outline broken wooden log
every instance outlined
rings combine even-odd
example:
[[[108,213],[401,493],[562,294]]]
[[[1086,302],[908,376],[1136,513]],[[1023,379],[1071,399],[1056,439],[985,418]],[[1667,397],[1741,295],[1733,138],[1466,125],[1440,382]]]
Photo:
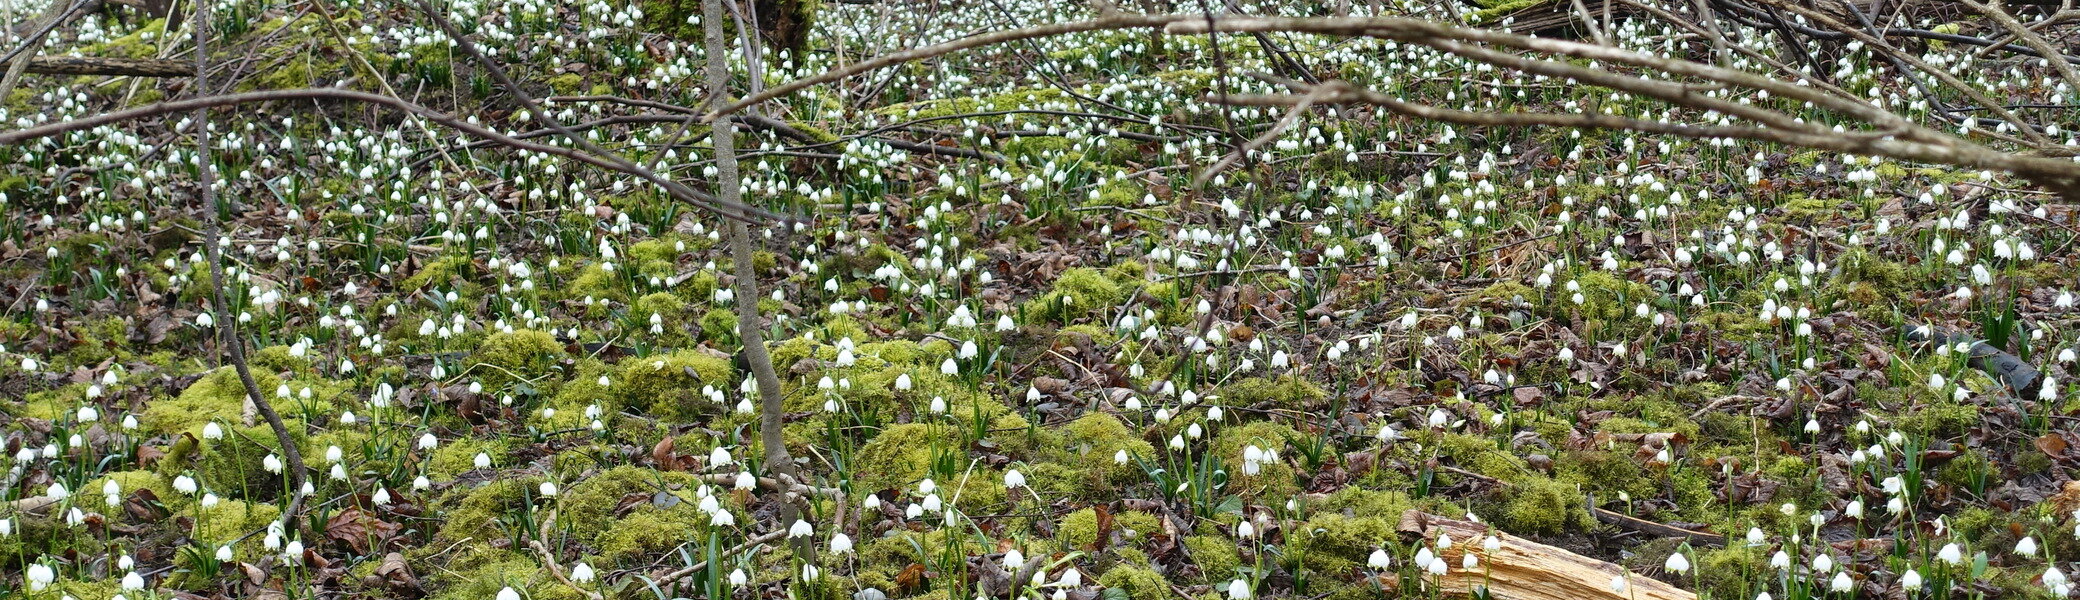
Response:
[[[1487,597],[1493,600],[1696,600],[1696,594],[1645,576],[1628,575],[1622,567],[1490,529],[1486,524],[1455,520],[1410,509],[1401,516],[1398,529],[1412,541],[1421,540],[1432,544],[1442,533],[1455,540],[1451,547],[1437,552],[1436,556],[1452,568],[1442,577],[1425,576],[1425,581],[1439,586],[1446,595],[1469,596],[1478,587],[1486,587]],[[1459,568],[1466,552],[1473,552],[1481,558],[1479,567],[1469,570]],[[1482,549],[1482,539],[1494,534],[1501,543],[1493,552]],[[1623,592],[1613,590],[1612,578],[1626,579]]]
[[[24,72],[35,74],[59,75],[122,76],[149,77],[189,77],[194,75],[194,63],[186,60],[56,56],[38,56],[31,59]]]

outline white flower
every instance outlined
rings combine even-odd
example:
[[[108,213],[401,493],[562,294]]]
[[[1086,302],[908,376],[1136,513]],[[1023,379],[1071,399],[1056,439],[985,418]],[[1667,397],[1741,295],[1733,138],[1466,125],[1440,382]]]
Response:
[[[790,526],[788,534],[789,538],[799,538],[808,536],[813,534],[813,526],[804,520],[799,519]]]
[[[1624,575],[1613,575],[1610,580],[1609,589],[1616,594],[1624,594],[1628,587],[1628,582]]]
[[[814,565],[805,563],[802,567],[801,572],[801,576],[803,580],[817,580],[820,576],[820,569]]]
[[[732,513],[726,510],[717,510],[711,516],[711,526],[724,527],[735,525],[735,519]]]
[[[1247,539],[1254,538],[1256,533],[1254,525],[1250,522],[1245,520],[1238,524],[1235,530],[1236,537],[1243,539]]]
[[[1391,567],[1392,563],[1390,556],[1382,549],[1375,549],[1368,558],[1367,565],[1372,568],[1383,570]]]
[[[1437,559],[1429,547],[1422,547],[1414,557],[1413,562],[1419,568],[1426,568]]]
[[[830,553],[839,555],[846,554],[852,551],[853,547],[853,542],[849,536],[841,532],[833,535],[830,541]]]
[[[142,590],[145,586],[145,582],[142,576],[132,570],[121,579],[119,585],[122,590],[131,591]]]
[[[1014,548],[1006,552],[1003,558],[1003,563],[1006,569],[1014,571],[1021,569],[1025,566],[1026,558],[1018,549]]]
[[[492,465],[492,460],[488,453],[480,452],[473,457],[473,467],[476,469],[489,469]]]
[[[1954,543],[1948,543],[1937,554],[1938,559],[1953,566],[1961,564],[1963,559],[1960,547]]]
[[[1921,575],[1915,570],[1910,568],[1900,577],[1900,585],[1905,591],[1912,592],[1920,590],[1923,586],[1923,580]]]
[[[573,582],[582,583],[591,581],[596,578],[595,570],[588,563],[580,562],[572,570],[570,576]]]
[[[419,449],[426,450],[437,448],[439,441],[437,437],[430,433],[424,433],[418,440],[417,445]]]
[[[1238,578],[1231,581],[1227,587],[1228,595],[1231,600],[1249,600],[1253,597],[1251,589],[1247,582],[1242,579]]]
[[[1008,489],[1013,489],[1023,487],[1028,483],[1024,475],[1016,469],[1011,469],[1006,471],[1003,478],[1004,482],[1004,486]]]
[[[202,433],[203,438],[210,440],[220,440],[225,437],[225,433],[222,427],[218,423],[211,421],[204,426]]]
[[[1670,554],[1665,563],[1665,567],[1668,571],[1680,574],[1685,573],[1690,569],[1691,565],[1689,561],[1681,552]]]
[[[196,481],[191,477],[185,474],[176,477],[172,484],[174,490],[181,493],[188,494],[193,494],[197,492],[199,487]]]
[[[740,568],[734,570],[729,576],[729,583],[733,586],[741,586],[748,582],[748,577],[744,570]]]
[[[223,545],[218,547],[215,553],[215,558],[220,562],[227,562],[233,560],[234,555],[232,547],[228,545]]]
[[[1830,555],[1825,554],[1821,554],[1814,558],[1811,564],[1812,570],[1818,572],[1827,572],[1832,571],[1834,567],[1834,563]]]
[[[1830,587],[1833,592],[1841,593],[1850,591],[1853,587],[1854,582],[1846,570],[1838,573],[1832,578]]]
[[[734,489],[741,490],[750,490],[756,487],[756,477],[747,472],[739,472],[735,478],[733,484]]]
[[[730,452],[726,448],[718,447],[711,451],[709,462],[711,467],[719,467],[731,465],[735,462]]]
[[[372,502],[378,506],[385,506],[391,503],[392,499],[391,495],[386,488],[379,488],[372,496]]]
[[[502,588],[496,595],[496,600],[521,600],[521,595],[513,588],[509,586]]]
[[[279,474],[283,471],[284,465],[281,459],[275,454],[269,454],[263,458],[262,468],[270,473]]]
[[[558,491],[557,487],[553,482],[543,481],[539,487],[539,491],[542,496],[549,497],[553,497],[557,495]]]
[[[2017,554],[2023,556],[2034,556],[2038,550],[2038,543],[2030,536],[2026,536],[2015,544],[2014,551]]]
[[[25,576],[31,591],[40,591],[48,587],[55,579],[55,573],[49,566],[39,563],[29,565],[26,571]]]

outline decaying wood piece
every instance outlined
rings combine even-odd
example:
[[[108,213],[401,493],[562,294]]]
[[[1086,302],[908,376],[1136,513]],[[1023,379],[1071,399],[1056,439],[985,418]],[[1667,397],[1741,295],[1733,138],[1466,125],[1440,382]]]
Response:
[[[1439,584],[1446,595],[1468,596],[1476,586],[1485,586],[1494,600],[1696,600],[1696,594],[1638,574],[1630,577],[1624,592],[1613,592],[1611,580],[1625,573],[1620,566],[1489,529],[1487,525],[1410,510],[1401,515],[1398,530],[1411,539],[1433,544],[1440,534],[1448,534],[1454,541],[1450,548],[1437,552],[1438,557],[1452,567]],[[1475,552],[1481,559],[1479,566],[1471,570],[1460,569],[1465,552]],[[1500,547],[1492,553],[1483,550],[1481,541],[1491,533],[1500,539]],[[1437,577],[1425,576],[1425,581],[1438,581]]]
[[[190,77],[195,73],[192,61],[167,59],[141,59],[106,57],[37,56],[31,59],[24,72],[35,74],[158,77]]]

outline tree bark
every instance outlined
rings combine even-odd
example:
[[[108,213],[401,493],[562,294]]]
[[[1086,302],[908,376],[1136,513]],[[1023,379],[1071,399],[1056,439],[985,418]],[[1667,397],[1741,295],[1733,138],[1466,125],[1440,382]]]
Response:
[[[735,279],[733,286],[740,339],[743,345],[743,356],[756,381],[760,400],[760,432],[764,453],[764,465],[767,471],[795,475],[795,469],[782,437],[783,399],[778,378],[763,339],[764,324],[758,309],[759,291],[753,261],[755,254],[751,230],[743,220],[728,220],[727,227]],[[710,105],[719,106],[727,100],[729,77],[727,54],[722,24],[726,14],[718,0],[703,0],[703,20]],[[722,119],[712,125],[711,142],[716,153],[717,195],[728,203],[741,202],[742,191],[734,144],[736,123],[734,119]]]

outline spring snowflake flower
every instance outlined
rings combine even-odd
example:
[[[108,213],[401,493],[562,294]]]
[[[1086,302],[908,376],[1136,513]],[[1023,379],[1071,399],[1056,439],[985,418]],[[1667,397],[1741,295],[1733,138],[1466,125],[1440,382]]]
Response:
[[[1670,554],[1664,565],[1668,571],[1679,574],[1686,573],[1691,567],[1689,560],[1681,552]]]

